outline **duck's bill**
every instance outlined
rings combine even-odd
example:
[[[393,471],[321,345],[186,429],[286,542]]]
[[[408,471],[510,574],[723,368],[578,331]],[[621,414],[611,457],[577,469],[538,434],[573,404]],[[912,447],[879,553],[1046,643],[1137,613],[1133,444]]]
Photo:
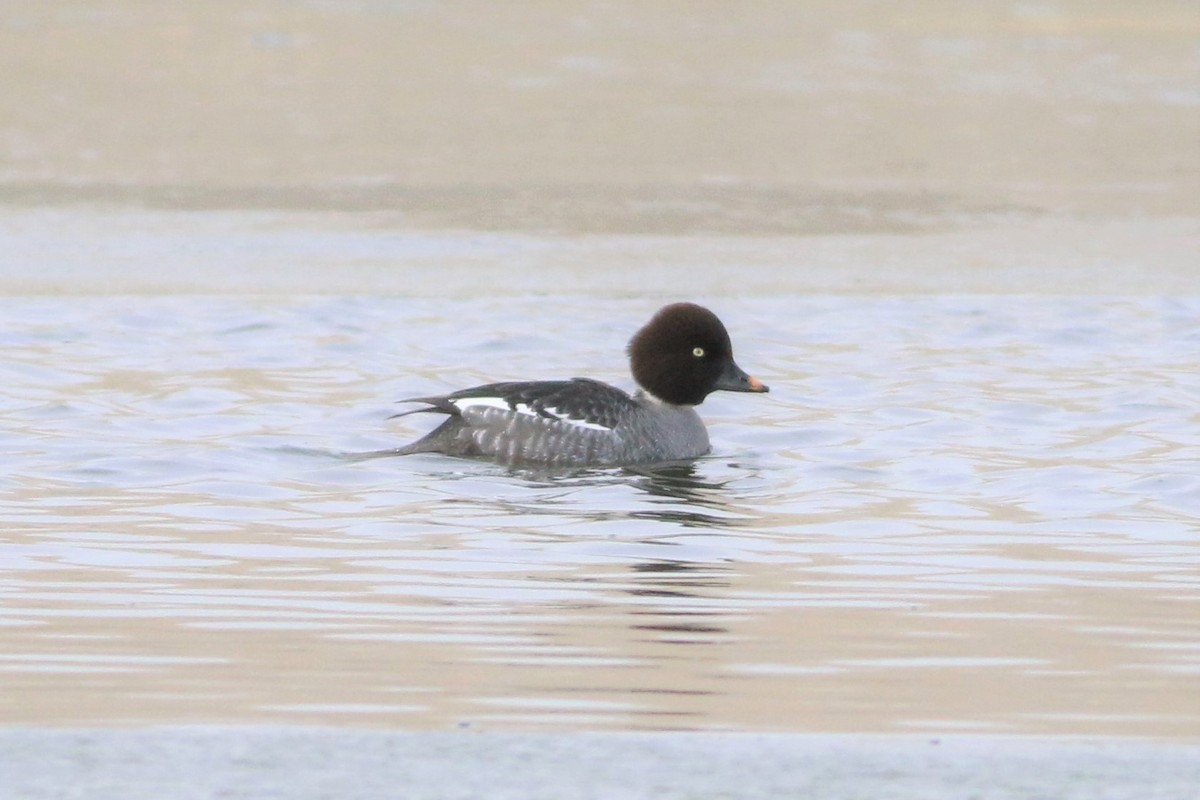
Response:
[[[752,376],[748,376],[748,391],[759,393],[767,393],[770,391],[769,386],[763,383],[754,377]]]
[[[745,372],[732,361],[717,382],[716,389],[729,391],[763,393],[769,392],[769,387]]]

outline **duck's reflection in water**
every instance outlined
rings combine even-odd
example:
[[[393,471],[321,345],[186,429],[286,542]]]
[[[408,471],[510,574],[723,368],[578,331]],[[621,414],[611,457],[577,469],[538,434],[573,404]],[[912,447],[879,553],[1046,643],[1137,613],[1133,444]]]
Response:
[[[745,526],[755,521],[755,517],[746,513],[731,501],[727,486],[730,479],[718,480],[705,476],[694,461],[642,468],[626,468],[625,473],[633,478],[631,485],[649,495],[650,503],[629,513],[631,518],[675,523],[687,527],[714,530],[725,530]]]
[[[568,472],[522,469],[509,471],[542,489],[557,490],[568,493],[571,499],[567,508],[561,494],[540,497],[537,503],[524,505],[524,512],[562,514],[567,516],[608,522],[620,520],[671,523],[685,527],[715,530],[736,528],[751,524],[758,519],[730,502],[726,484],[733,479],[719,480],[705,476],[695,462],[674,462],[666,464]],[[635,497],[618,507],[588,507],[588,489],[627,486],[645,494],[644,498]],[[645,538],[660,538],[663,530],[648,530]]]

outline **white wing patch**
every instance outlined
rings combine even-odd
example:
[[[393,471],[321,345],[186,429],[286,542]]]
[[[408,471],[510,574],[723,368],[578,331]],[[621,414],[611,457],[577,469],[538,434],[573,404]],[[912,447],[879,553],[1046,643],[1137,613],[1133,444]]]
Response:
[[[494,396],[490,397],[475,397],[451,399],[450,403],[456,407],[460,412],[470,408],[492,408],[507,411],[511,410],[508,404],[503,398]]]
[[[556,420],[581,428],[600,431],[611,431],[611,428],[598,423],[572,417],[553,407],[546,407],[540,414],[528,405],[521,403],[512,408],[503,397],[475,397],[454,399],[450,401],[460,412],[470,409],[482,409],[487,408],[516,413],[544,419],[548,416]]]
[[[561,421],[566,422],[575,426],[591,430],[606,431],[611,431],[612,429],[604,425],[572,417],[563,413],[558,408],[546,407],[544,412]]]

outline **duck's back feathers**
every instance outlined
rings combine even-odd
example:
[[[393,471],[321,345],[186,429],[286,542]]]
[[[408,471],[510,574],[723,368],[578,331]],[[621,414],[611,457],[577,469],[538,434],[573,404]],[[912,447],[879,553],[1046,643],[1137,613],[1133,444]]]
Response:
[[[439,452],[455,455],[494,457],[503,463],[601,463],[611,459],[607,452],[620,442],[617,425],[639,406],[626,392],[601,382],[584,378],[570,380],[496,383],[463,390],[446,395],[412,398],[401,402],[425,403],[424,407],[401,413],[396,416],[418,413],[441,413],[450,417],[428,435],[404,448],[399,453]]]
[[[492,409],[562,421],[584,427],[614,429],[622,416],[637,405],[626,392],[602,382],[585,378],[559,381],[502,382],[462,390],[446,395],[412,398],[400,402],[426,403],[427,407],[401,413],[395,416],[425,412],[435,412],[458,416],[470,416],[481,409]]]

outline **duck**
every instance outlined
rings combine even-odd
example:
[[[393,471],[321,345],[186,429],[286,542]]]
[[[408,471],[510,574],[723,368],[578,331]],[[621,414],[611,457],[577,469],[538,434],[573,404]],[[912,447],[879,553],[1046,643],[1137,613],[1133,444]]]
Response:
[[[708,454],[712,448],[705,425],[695,409],[714,391],[766,393],[770,388],[741,369],[734,360],[731,339],[724,324],[711,310],[691,302],[676,302],[660,309],[630,339],[626,352],[637,388],[634,394],[592,378],[497,382],[440,395],[408,398],[400,403],[419,403],[422,407],[395,414],[394,418],[423,413],[445,415],[441,424],[421,439],[387,452],[396,455],[427,453],[488,460],[507,466],[583,467],[623,466],[684,461]]]

